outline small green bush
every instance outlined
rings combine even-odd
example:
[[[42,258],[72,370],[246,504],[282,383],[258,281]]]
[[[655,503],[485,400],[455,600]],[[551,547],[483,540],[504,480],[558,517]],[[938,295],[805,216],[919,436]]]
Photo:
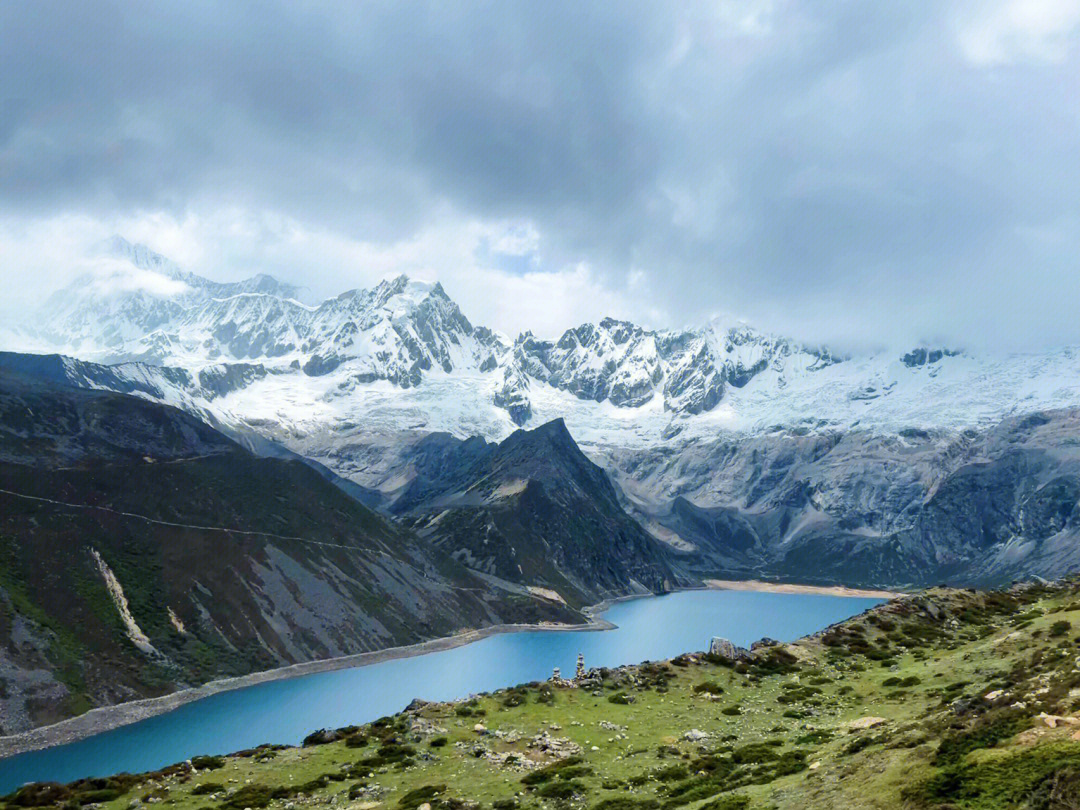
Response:
[[[416,788],[405,793],[398,801],[398,806],[406,810],[414,810],[422,804],[427,803],[446,792],[447,788],[446,784],[438,784],[436,785],[427,785]]]

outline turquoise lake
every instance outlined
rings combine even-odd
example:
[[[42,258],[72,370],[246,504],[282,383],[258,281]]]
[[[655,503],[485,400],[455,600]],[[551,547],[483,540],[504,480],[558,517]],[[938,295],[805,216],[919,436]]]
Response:
[[[266,743],[297,744],[313,729],[363,723],[401,710],[414,698],[446,700],[549,677],[555,665],[572,674],[578,652],[584,653],[587,666],[614,666],[673,657],[683,652],[704,650],[712,636],[723,636],[744,647],[764,636],[788,642],[863,611],[883,600],[872,598],[738,591],[691,591],[618,603],[602,615],[618,627],[614,631],[532,632],[501,634],[459,648],[349,669],[308,675],[220,693],[157,716],[69,744],[0,760],[0,796],[28,781],[70,781],[81,777],[150,770],[197,755],[226,753]]]

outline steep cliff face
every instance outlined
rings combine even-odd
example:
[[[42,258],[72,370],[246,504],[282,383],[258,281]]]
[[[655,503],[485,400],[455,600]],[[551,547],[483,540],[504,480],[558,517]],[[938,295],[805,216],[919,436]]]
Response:
[[[578,615],[554,601],[535,598],[521,585],[478,577],[439,550],[365,507],[302,461],[257,457],[184,412],[125,395],[77,389],[10,373],[0,373],[0,634],[0,727],[5,734],[66,717],[91,707],[164,692],[210,679],[288,664],[411,643],[469,628],[511,621],[576,620]]]

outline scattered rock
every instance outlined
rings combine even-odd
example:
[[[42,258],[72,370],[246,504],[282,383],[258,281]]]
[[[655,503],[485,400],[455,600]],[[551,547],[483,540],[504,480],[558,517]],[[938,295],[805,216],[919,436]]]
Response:
[[[437,734],[445,734],[447,729],[426,718],[420,717],[412,717],[410,726],[413,733],[423,736],[429,736]]]
[[[628,727],[619,725],[606,720],[601,720],[598,724],[600,728],[607,730],[621,732],[628,730]]]
[[[548,731],[543,731],[528,741],[528,747],[550,755],[558,759],[562,759],[582,753],[582,747],[567,738],[553,737]]]
[[[692,742],[698,742],[707,739],[710,735],[698,729],[692,729],[683,733],[683,739]]]
[[[303,741],[303,746],[308,746],[328,744],[339,740],[342,736],[338,731],[324,728],[316,731],[308,735]]]
[[[848,722],[847,727],[852,731],[862,730],[875,727],[883,724],[887,722],[886,718],[874,716],[867,716]]]
[[[977,707],[977,698],[959,698],[951,703],[949,707],[952,712],[957,715],[963,715],[969,713]]]
[[[1080,724],[1080,718],[1069,716],[1052,715],[1044,712],[1038,715],[1037,718],[1042,721],[1048,728],[1055,728],[1062,724],[1075,726]]]

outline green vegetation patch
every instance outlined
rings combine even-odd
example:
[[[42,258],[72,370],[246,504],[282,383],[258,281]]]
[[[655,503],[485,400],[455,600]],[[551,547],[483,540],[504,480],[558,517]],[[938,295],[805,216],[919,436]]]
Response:
[[[1064,810],[1080,799],[1080,746],[1065,744],[1052,744],[1025,749],[1019,753],[972,762],[966,761],[948,767],[906,794],[907,798],[933,805],[947,805],[974,810],[1005,810],[1016,807]]]

